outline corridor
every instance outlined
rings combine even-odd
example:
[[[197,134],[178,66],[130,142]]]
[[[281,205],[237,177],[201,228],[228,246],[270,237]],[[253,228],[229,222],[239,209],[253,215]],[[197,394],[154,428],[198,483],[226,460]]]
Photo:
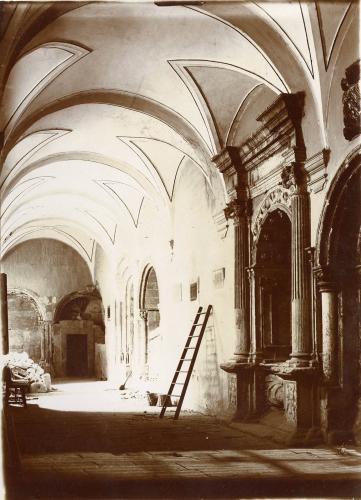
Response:
[[[287,426],[280,425],[280,418],[275,411],[267,416],[266,421],[240,424],[224,421],[195,412],[183,411],[178,421],[171,418],[158,419],[160,407],[149,407],[143,393],[129,390],[120,391],[107,382],[91,381],[76,382],[63,381],[54,385],[55,391],[28,397],[28,409],[11,407],[21,457],[22,473],[8,485],[8,498],[174,498],[319,497],[342,498],[355,496],[360,487],[360,453],[352,447],[331,449],[323,446],[312,449],[286,448]]]

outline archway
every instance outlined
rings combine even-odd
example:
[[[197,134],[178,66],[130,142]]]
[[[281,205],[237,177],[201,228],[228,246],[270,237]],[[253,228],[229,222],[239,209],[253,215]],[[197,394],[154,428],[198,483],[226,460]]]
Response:
[[[259,285],[258,296],[260,316],[260,350],[265,358],[271,361],[281,361],[287,359],[291,351],[291,222],[287,214],[279,208],[269,214],[262,225],[257,245],[256,260],[256,265],[259,278]]]
[[[10,290],[8,294],[9,339],[9,348],[10,352],[26,352],[32,360],[38,363],[44,359],[44,355],[42,341],[42,316],[37,304],[33,297],[24,291],[18,290]]]
[[[75,292],[63,298],[58,305],[54,316],[53,355],[54,372],[56,377],[68,376],[73,377],[85,377],[104,372],[103,367],[96,365],[105,363],[104,356],[99,356],[99,351],[104,352],[105,342],[104,314],[101,297],[96,290]]]
[[[157,276],[153,267],[149,266],[144,270],[141,290],[140,303],[140,313],[144,323],[144,361],[147,374],[150,380],[156,380],[158,372],[160,341],[160,332],[159,327],[160,323],[159,302],[159,292]]]
[[[361,305],[360,283],[361,243],[360,223],[361,177],[360,173],[361,155],[357,154],[345,161],[331,187],[326,200],[321,226],[319,241],[318,256],[320,266],[318,284],[321,296],[322,330],[322,361],[325,398],[329,399],[326,412],[322,412],[323,427],[330,440],[342,441],[355,435],[357,440],[361,441],[361,410],[360,363],[361,359],[360,336],[360,318],[359,313]],[[338,405],[332,404],[337,399]]]

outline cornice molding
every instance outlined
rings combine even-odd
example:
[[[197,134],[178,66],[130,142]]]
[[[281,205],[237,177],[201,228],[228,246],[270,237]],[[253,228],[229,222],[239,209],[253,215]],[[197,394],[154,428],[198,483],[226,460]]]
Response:
[[[263,125],[240,146],[240,157],[243,165],[246,170],[250,170],[282,150],[289,149],[293,150],[294,161],[304,161],[306,154],[301,125],[302,119],[304,112],[304,92],[300,92],[293,94],[281,94],[257,119]]]

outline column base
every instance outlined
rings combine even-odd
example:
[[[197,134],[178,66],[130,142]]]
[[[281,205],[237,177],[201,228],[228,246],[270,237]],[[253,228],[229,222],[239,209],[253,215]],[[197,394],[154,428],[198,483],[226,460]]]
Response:
[[[319,383],[319,372],[317,369],[308,367],[295,367],[290,364],[273,367],[272,372],[277,374],[284,382],[284,405],[286,420],[294,427],[294,431],[287,443],[293,446],[314,445],[323,441],[321,430],[319,426],[318,410],[316,402],[317,398]]]
[[[310,366],[310,363],[311,357],[309,353],[291,353],[290,358],[288,362],[290,366],[295,367],[306,367]]]
[[[229,405],[230,409],[233,414],[232,421],[251,421],[256,419],[264,412],[265,406],[264,375],[263,370],[257,365],[250,363],[235,363],[231,361],[221,365],[221,368],[228,373],[228,385]]]

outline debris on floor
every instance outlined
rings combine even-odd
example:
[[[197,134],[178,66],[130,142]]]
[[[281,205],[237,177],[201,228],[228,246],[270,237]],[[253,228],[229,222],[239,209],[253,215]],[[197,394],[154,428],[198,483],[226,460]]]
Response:
[[[10,367],[12,374],[12,378],[16,380],[26,380],[30,382],[30,392],[37,393],[48,392],[52,390],[50,374],[44,372],[43,368],[32,360],[26,352],[11,352],[3,357],[3,366],[7,365]]]

